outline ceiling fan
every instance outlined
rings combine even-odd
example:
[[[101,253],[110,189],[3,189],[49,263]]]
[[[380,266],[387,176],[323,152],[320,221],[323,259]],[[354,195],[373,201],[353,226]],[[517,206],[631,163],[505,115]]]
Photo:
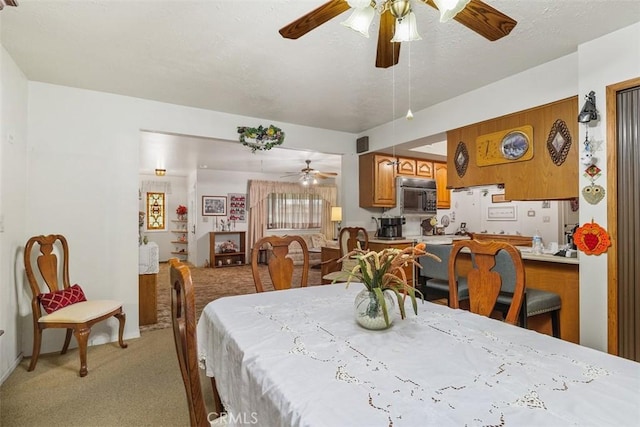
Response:
[[[368,38],[368,27],[376,10],[380,16],[380,22],[377,46],[376,67],[385,68],[398,64],[401,41],[416,40],[421,38],[415,29],[415,16],[411,9],[411,0],[331,0],[280,29],[279,33],[285,38],[296,39],[300,37],[349,9],[354,8],[353,15],[342,24],[363,33]],[[440,21],[444,22],[453,19],[491,41],[497,40],[509,34],[518,22],[479,0],[414,0],[440,10],[441,16]],[[407,38],[408,34],[413,34],[413,38]]]
[[[284,175],[283,178],[286,177],[296,176],[299,175],[299,179],[303,185],[313,184],[317,184],[317,178],[324,179],[332,177],[337,176],[337,173],[333,172],[321,172],[310,167],[311,160],[305,160],[306,167],[300,170],[300,172],[292,172],[288,175]]]
[[[17,1],[15,0],[0,0],[0,9],[1,11],[4,7],[5,6],[10,6],[17,7],[18,5]]]

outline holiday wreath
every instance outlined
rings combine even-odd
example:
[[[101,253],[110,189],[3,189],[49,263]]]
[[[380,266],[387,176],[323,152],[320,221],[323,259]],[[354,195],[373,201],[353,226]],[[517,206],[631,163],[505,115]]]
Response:
[[[236,131],[240,134],[239,139],[242,144],[251,148],[252,152],[259,150],[269,150],[275,146],[281,145],[284,141],[285,133],[279,128],[272,125],[266,128],[261,125],[257,128],[245,127],[238,127]]]

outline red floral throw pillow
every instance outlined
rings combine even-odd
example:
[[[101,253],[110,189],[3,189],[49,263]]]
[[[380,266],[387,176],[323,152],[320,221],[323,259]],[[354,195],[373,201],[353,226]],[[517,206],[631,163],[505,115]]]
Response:
[[[67,306],[73,304],[87,300],[81,288],[78,284],[75,284],[69,288],[50,293],[40,294],[39,299],[45,311],[49,314]]]

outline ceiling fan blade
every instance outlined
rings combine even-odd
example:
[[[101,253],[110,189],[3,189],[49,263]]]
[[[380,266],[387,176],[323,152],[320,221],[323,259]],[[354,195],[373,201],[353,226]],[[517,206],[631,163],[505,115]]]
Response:
[[[453,19],[482,36],[491,41],[495,41],[509,34],[518,22],[480,0],[471,0],[463,10],[456,15]],[[437,9],[433,0],[421,0],[425,3]]]
[[[399,59],[400,47],[401,43],[391,42],[395,31],[396,20],[388,8],[380,17],[380,24],[377,49],[376,62],[376,67],[381,68],[387,68],[397,64]]]
[[[334,177],[338,175],[337,173],[331,172],[319,172],[315,175],[318,177],[324,179]]]
[[[343,0],[331,0],[326,3],[280,29],[279,32],[284,38],[294,39],[298,38],[342,13],[350,8],[347,2]]]

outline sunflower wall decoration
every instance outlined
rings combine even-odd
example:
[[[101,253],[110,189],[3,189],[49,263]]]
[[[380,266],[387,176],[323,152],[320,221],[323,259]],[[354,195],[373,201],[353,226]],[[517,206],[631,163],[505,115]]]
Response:
[[[256,128],[248,127],[237,127],[237,131],[239,135],[239,141],[245,146],[250,147],[253,153],[258,150],[265,151],[282,144],[285,137],[285,133],[280,128],[270,125],[266,128],[261,125]]]
[[[577,249],[578,249],[588,255],[599,255],[607,251],[608,247],[611,246],[610,236],[608,235],[607,231],[596,223],[592,221],[591,223],[587,223],[582,226],[577,228],[573,236]]]

